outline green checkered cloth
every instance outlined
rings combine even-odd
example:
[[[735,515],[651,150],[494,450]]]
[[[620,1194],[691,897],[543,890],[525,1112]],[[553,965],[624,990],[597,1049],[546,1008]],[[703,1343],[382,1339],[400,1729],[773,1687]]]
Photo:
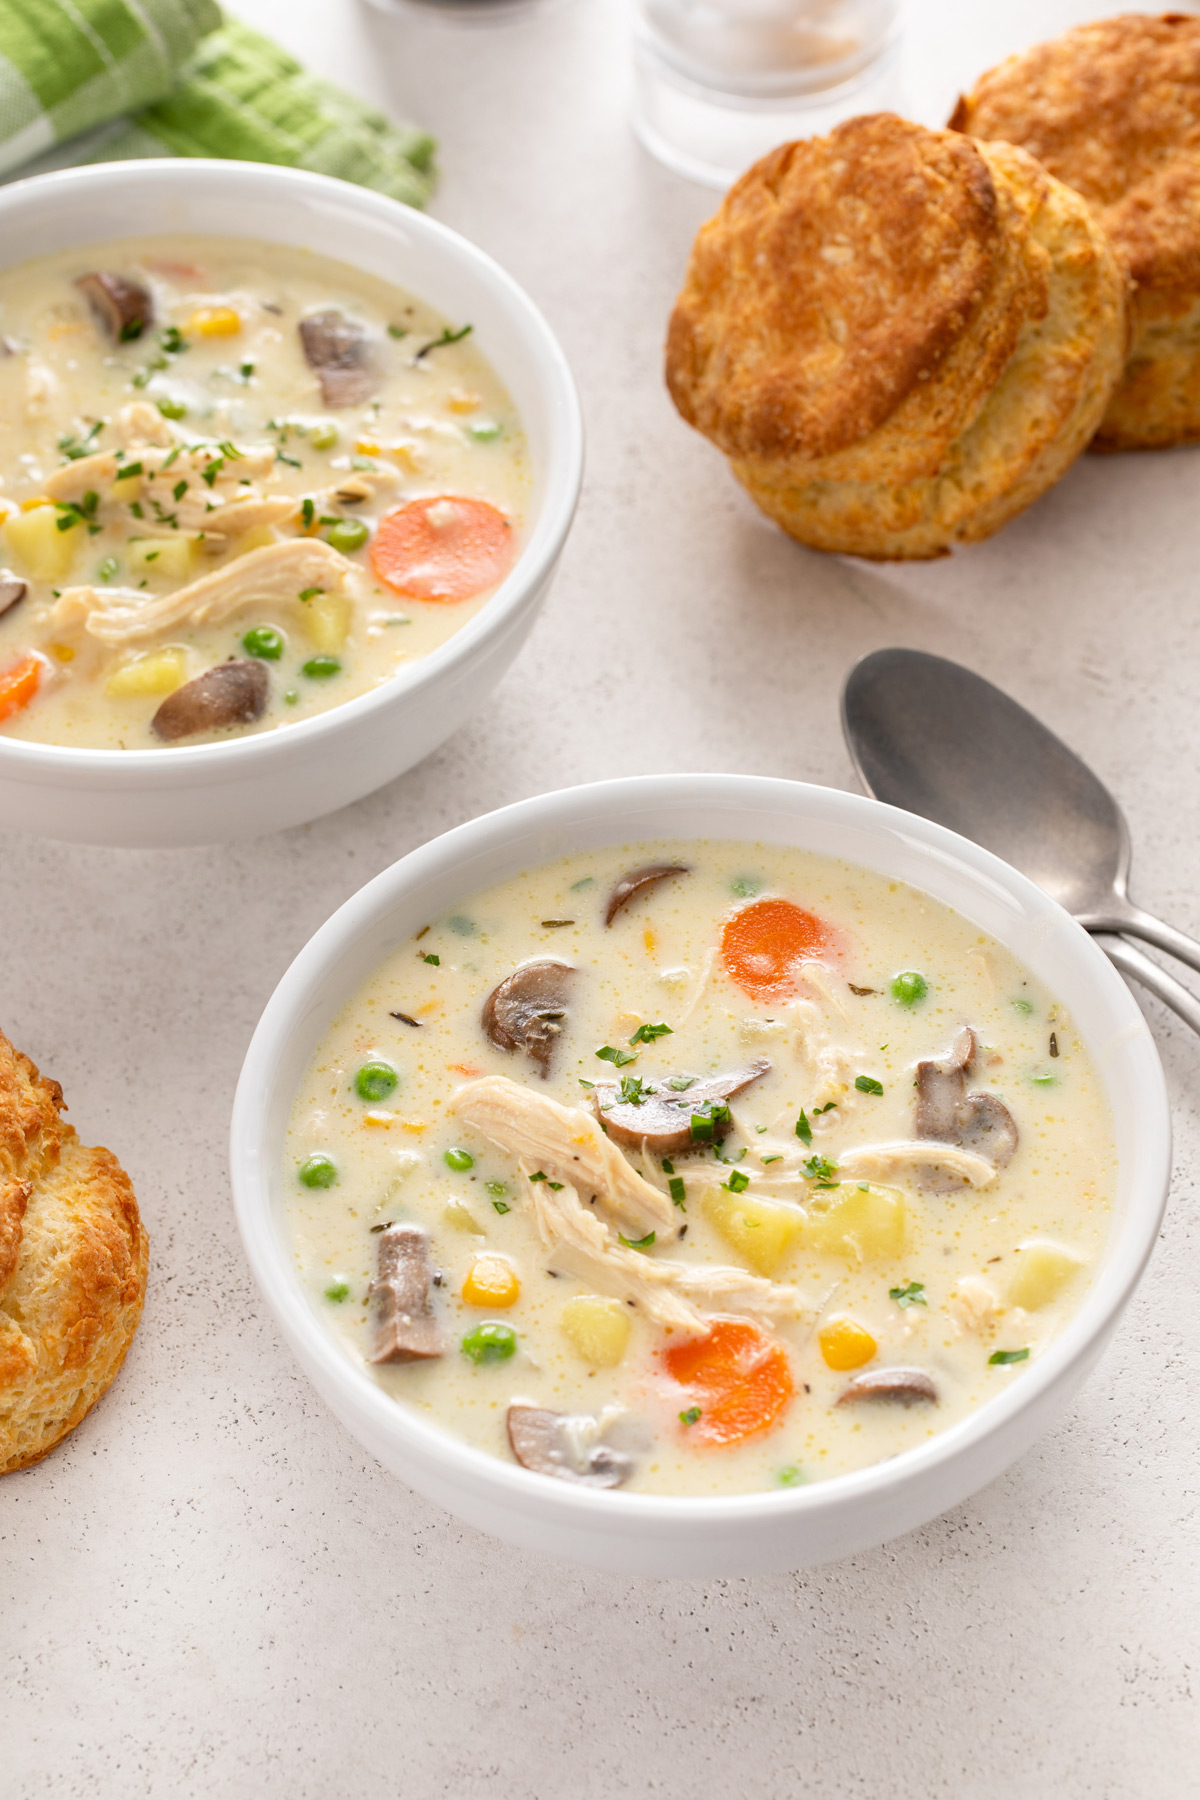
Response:
[[[0,0],[0,177],[36,159],[39,167],[153,156],[197,156],[274,163],[311,170],[365,185],[419,208],[432,193],[434,140],[416,128],[393,125],[383,114],[310,74],[268,39],[221,14],[214,0]]]

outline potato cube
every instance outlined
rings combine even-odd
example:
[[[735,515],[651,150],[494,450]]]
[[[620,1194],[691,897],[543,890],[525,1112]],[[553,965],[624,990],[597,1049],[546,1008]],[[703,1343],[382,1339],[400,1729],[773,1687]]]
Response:
[[[343,596],[319,593],[303,605],[302,616],[307,636],[319,652],[336,653],[344,647],[349,633],[351,618],[351,602]]]
[[[453,1200],[443,1209],[443,1219],[448,1226],[458,1231],[479,1235],[486,1235],[486,1227],[478,1222],[468,1207],[461,1201]]]
[[[131,541],[127,547],[127,563],[133,579],[158,578],[181,583],[191,579],[194,554],[194,541],[186,536],[179,535],[166,538],[141,538]]]
[[[705,1194],[704,1209],[707,1217],[740,1258],[758,1273],[769,1276],[778,1267],[803,1223],[803,1215],[796,1206],[730,1192],[724,1189],[714,1189]]]
[[[870,1184],[844,1184],[828,1194],[814,1194],[807,1203],[803,1240],[804,1245],[821,1253],[860,1262],[896,1256],[901,1252],[904,1242],[905,1218],[903,1201],[895,1191]]]
[[[187,680],[187,655],[180,647],[165,647],[141,655],[113,670],[106,678],[104,692],[111,697],[128,697],[166,695],[180,687]]]
[[[1032,1239],[1018,1245],[1016,1265],[1007,1290],[1009,1304],[1032,1312],[1049,1304],[1086,1263],[1086,1259],[1073,1250],[1050,1241]]]
[[[560,1326],[576,1351],[584,1361],[597,1368],[613,1367],[620,1362],[626,1350],[631,1332],[631,1322],[627,1311],[619,1300],[602,1296],[582,1295],[569,1300],[563,1307],[559,1317]]]
[[[77,520],[59,531],[59,521],[69,516],[48,504],[26,511],[10,514],[3,527],[3,535],[7,546],[35,579],[58,583],[69,574],[78,547],[84,536],[83,526]]]

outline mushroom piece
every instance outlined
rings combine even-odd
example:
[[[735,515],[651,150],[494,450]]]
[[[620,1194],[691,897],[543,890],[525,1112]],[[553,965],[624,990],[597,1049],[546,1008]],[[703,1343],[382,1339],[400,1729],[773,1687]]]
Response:
[[[111,337],[120,342],[137,339],[154,320],[153,300],[149,290],[139,282],[113,272],[90,272],[78,278],[74,284],[85,296],[95,316]]]
[[[357,405],[369,399],[379,384],[371,365],[370,344],[365,328],[332,307],[300,319],[298,327],[306,362],[318,373],[324,404],[335,409]]]
[[[1019,1132],[1010,1110],[996,1094],[984,1092],[966,1093],[966,1082],[977,1052],[976,1034],[968,1027],[961,1028],[947,1056],[942,1061],[924,1060],[917,1064],[915,1130],[917,1138],[951,1144],[987,1158],[998,1170],[1011,1162],[1019,1141]],[[965,1186],[965,1178],[949,1167],[931,1168],[921,1183],[930,1192],[950,1192]]]
[[[159,737],[169,742],[203,731],[253,722],[262,716],[268,699],[268,676],[262,661],[242,659],[217,665],[174,691],[161,704],[151,720],[151,727]]]
[[[369,1293],[376,1303],[373,1343],[368,1361],[376,1365],[434,1359],[443,1353],[441,1334],[431,1305],[434,1273],[430,1259],[428,1233],[420,1226],[407,1223],[392,1223],[379,1234],[377,1272]]]
[[[604,921],[606,927],[611,926],[620,911],[639,894],[674,876],[690,873],[690,865],[649,865],[630,872],[619,879],[609,897],[606,907]]]
[[[908,1406],[918,1403],[938,1403],[938,1391],[932,1379],[924,1370],[908,1367],[895,1367],[865,1371],[852,1379],[837,1400],[836,1405],[864,1401],[883,1401]]]
[[[577,972],[573,967],[551,958],[523,964],[498,984],[485,1001],[480,1018],[489,1041],[506,1052],[525,1049],[544,1079],[548,1078],[551,1061],[567,1010],[570,990]]]
[[[610,1140],[622,1146],[641,1147],[657,1155],[679,1154],[723,1139],[731,1128],[732,1120],[712,1119],[712,1137],[699,1142],[692,1137],[691,1115],[706,1104],[728,1101],[771,1070],[771,1063],[763,1057],[737,1070],[695,1081],[680,1093],[660,1083],[639,1101],[622,1100],[620,1087],[611,1083],[597,1083],[593,1096],[594,1109]]]
[[[589,1418],[579,1418],[519,1403],[510,1406],[507,1413],[508,1438],[515,1458],[523,1467],[544,1475],[597,1488],[614,1488],[623,1484],[633,1472],[633,1459],[603,1443],[585,1441],[594,1434],[596,1422]]]
[[[24,598],[27,592],[27,583],[9,570],[0,568],[0,617],[6,614]]]

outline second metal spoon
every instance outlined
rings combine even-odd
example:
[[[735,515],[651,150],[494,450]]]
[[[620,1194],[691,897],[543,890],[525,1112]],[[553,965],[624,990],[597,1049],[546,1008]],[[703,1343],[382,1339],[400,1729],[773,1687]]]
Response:
[[[1092,771],[1032,714],[982,677],[948,660],[920,651],[896,648],[877,651],[860,660],[848,677],[842,699],[843,726],[853,760],[865,786],[876,798],[932,819],[983,845],[1025,873],[1097,936],[1115,964],[1150,989],[1200,1032],[1200,1001],[1117,933],[1139,936],[1200,971],[1200,944],[1136,906],[1127,894],[1130,836],[1118,804]]]

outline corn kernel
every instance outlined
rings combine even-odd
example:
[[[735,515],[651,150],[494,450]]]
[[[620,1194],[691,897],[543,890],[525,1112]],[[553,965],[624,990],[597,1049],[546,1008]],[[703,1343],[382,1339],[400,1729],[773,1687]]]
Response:
[[[41,507],[49,506],[54,503],[46,496],[35,496],[21,501],[19,509],[23,512],[29,512]]]
[[[817,1335],[823,1359],[830,1368],[839,1371],[846,1371],[858,1368],[870,1360],[877,1352],[877,1343],[871,1334],[854,1320],[843,1315],[830,1319]]]
[[[367,1127],[389,1129],[394,1120],[394,1115],[388,1112],[378,1111],[372,1112],[368,1111],[363,1116],[363,1124]]]
[[[500,1257],[488,1255],[476,1258],[462,1288],[462,1298],[469,1305],[486,1308],[506,1308],[512,1306],[520,1295],[520,1282],[511,1267]]]
[[[375,440],[361,436],[356,442],[355,446],[356,454],[370,456],[381,454],[381,445]]]
[[[76,651],[72,646],[58,642],[48,645],[50,653],[61,663],[69,663],[75,659]]]
[[[465,414],[476,410],[481,403],[481,399],[479,395],[460,390],[453,390],[447,400],[447,406],[450,411],[457,414]]]
[[[191,316],[188,323],[188,329],[199,336],[235,336],[241,329],[241,317],[234,308],[226,306],[198,308]]]

